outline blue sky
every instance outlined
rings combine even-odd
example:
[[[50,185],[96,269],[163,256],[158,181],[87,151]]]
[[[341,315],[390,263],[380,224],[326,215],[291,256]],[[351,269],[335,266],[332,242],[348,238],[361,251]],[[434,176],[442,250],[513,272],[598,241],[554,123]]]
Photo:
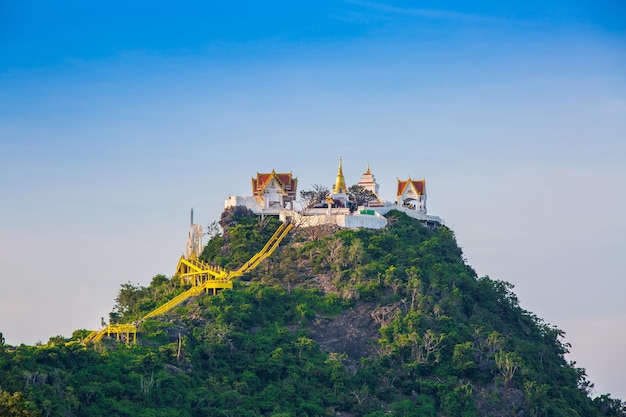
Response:
[[[259,171],[294,171],[302,190],[315,183],[331,184],[341,154],[348,183],[356,183],[369,163],[380,184],[382,198],[393,200],[396,177],[427,178],[429,212],[441,216],[453,228],[468,260],[478,273],[514,283],[523,307],[565,330],[573,349],[570,358],[586,369],[597,390],[626,398],[626,366],[621,356],[626,347],[625,269],[622,258],[626,250],[626,47],[626,4],[621,1],[403,2],[397,1],[277,2],[106,2],[64,1],[52,2],[0,2],[0,257],[2,292],[0,327],[9,343],[31,343],[81,328],[96,328],[112,308],[119,284],[129,281],[146,285],[156,273],[172,274],[186,238],[189,207],[195,207],[197,219],[205,225],[219,216],[225,197],[249,194],[249,179]]]

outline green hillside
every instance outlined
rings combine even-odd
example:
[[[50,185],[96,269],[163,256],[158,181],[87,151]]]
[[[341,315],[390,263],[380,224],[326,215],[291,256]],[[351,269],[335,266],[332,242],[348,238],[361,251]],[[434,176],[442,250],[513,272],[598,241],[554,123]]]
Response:
[[[565,361],[568,346],[562,339],[564,333],[521,307],[509,283],[480,276],[466,263],[452,231],[445,227],[428,228],[398,212],[390,212],[386,230],[339,230],[331,227],[297,228],[260,267],[235,282],[233,290],[225,290],[214,296],[200,296],[162,316],[140,322],[137,346],[108,339],[85,348],[78,342],[88,331],[76,331],[70,340],[55,336],[44,346],[3,346],[0,350],[0,416],[421,416],[548,416],[626,416],[623,402],[605,395],[591,399],[592,386],[583,370]],[[222,214],[223,233],[212,235],[200,259],[230,269],[237,268],[263,246],[278,226],[276,218],[259,219],[243,209]],[[131,323],[184,290],[178,279],[158,275],[146,286],[123,284],[110,317],[110,322]]]

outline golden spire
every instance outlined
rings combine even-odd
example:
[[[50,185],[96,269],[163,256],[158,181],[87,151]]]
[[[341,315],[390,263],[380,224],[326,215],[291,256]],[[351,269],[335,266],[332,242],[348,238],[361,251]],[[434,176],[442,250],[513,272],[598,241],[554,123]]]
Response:
[[[369,174],[367,175],[371,174],[370,167],[369,163],[368,163],[366,172],[364,173],[367,174]]]
[[[342,159],[340,156],[339,161],[339,167],[337,176],[333,191],[333,194],[347,194],[347,189],[344,176],[342,170]]]

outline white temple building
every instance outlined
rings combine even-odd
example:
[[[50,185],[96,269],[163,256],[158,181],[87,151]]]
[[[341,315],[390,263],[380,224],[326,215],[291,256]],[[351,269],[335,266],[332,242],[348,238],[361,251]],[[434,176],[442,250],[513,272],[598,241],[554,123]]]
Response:
[[[409,177],[405,182],[398,179],[397,195],[396,197],[398,206],[407,207],[417,211],[423,214],[427,214],[426,203],[426,189],[425,180],[413,180]]]
[[[277,173],[273,169],[271,173],[257,173],[257,177],[252,179],[252,196],[230,196],[225,202],[225,208],[237,206],[244,206],[250,209],[256,214],[279,214],[281,210],[288,209],[293,210],[297,194],[297,178],[293,178],[292,173]]]
[[[378,200],[379,196],[379,184],[377,184],[374,175],[371,173],[369,163],[366,172],[361,176],[360,181],[356,184],[362,186],[366,190],[370,191],[375,195]]]

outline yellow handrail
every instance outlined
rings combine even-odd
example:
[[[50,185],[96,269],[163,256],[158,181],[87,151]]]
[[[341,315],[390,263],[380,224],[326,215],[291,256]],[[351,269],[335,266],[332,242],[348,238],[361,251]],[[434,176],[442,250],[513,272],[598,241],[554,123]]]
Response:
[[[204,290],[215,289],[225,289],[233,287],[232,278],[239,276],[255,268],[266,258],[272,254],[294,225],[282,223],[277,229],[261,250],[253,255],[248,262],[235,271],[230,272],[218,266],[214,266],[195,259],[187,259],[181,256],[177,268],[177,273],[180,277],[195,276],[205,274],[213,276],[213,279],[208,279],[200,285],[196,285],[173,298],[144,316],[142,320],[157,316],[166,313],[188,299],[200,295]],[[90,343],[96,343],[102,340],[105,335],[117,334],[118,340],[121,334],[127,334],[130,341],[130,334],[134,335],[134,342],[136,342],[137,325],[133,323],[125,324],[111,324],[100,330],[94,330],[83,340],[83,344]],[[180,273],[179,271],[186,270],[183,266],[193,271]]]
[[[83,341],[83,344],[90,343],[90,342],[95,343],[100,342],[103,338],[105,334],[109,336],[112,334],[117,334],[118,338],[120,334],[128,334],[128,341],[130,341],[130,335],[133,334],[134,336],[134,342],[136,342],[136,338],[137,328],[135,324],[131,323],[125,324],[109,324],[104,328],[98,331],[96,330],[92,331]]]
[[[252,269],[256,268],[260,263],[264,259],[275,250],[275,248],[282,240],[288,231],[294,226],[290,224],[286,226],[283,222],[277,229],[261,250],[251,257],[249,261],[240,267],[232,276],[240,276]]]

